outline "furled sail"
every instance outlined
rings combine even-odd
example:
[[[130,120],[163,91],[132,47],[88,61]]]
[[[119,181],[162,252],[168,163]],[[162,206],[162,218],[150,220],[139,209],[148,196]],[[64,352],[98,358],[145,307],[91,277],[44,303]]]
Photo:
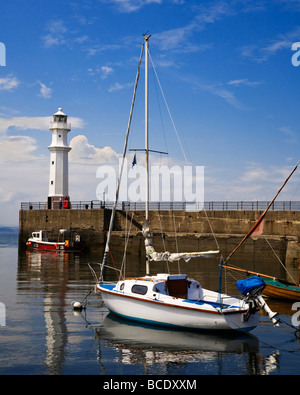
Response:
[[[202,257],[206,258],[213,257],[220,254],[220,250],[214,250],[199,252],[191,252],[171,253],[167,251],[163,252],[156,252],[152,244],[152,235],[149,229],[149,224],[147,220],[143,225],[143,234],[145,238],[145,242],[146,254],[149,260],[154,261],[167,261],[172,262],[177,261],[183,259],[187,262],[193,258]]]
[[[194,252],[193,252],[171,253],[167,251],[165,252],[156,252],[152,246],[146,246],[146,253],[150,260],[157,261],[167,261],[171,262],[176,261],[183,259],[187,262],[192,258],[203,257],[207,258],[219,255],[219,251],[218,250],[214,251]]]

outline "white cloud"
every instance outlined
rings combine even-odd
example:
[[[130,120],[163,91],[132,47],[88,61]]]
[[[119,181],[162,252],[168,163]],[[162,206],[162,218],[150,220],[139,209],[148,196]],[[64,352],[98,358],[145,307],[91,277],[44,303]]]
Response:
[[[70,141],[70,145],[72,148],[69,155],[70,162],[90,164],[96,164],[113,163],[117,162],[119,155],[110,147],[97,148],[93,145],[89,144],[87,137],[83,135],[77,135]]]
[[[108,91],[111,93],[111,92],[118,91],[128,88],[134,85],[132,84],[134,83],[129,83],[121,84],[117,82],[115,84],[110,87]]]
[[[74,41],[80,44],[81,44],[87,41],[89,38],[87,35],[82,35],[84,36],[80,36],[76,38],[75,39]]]
[[[13,117],[9,118],[0,118],[0,132],[5,132],[10,128],[15,128],[25,130],[29,129],[33,129],[44,130],[49,129],[49,125],[51,120],[51,117]]]
[[[52,94],[52,89],[48,87],[44,84],[40,82],[39,84],[40,86],[40,92],[39,96],[47,99],[50,98],[51,98]]]
[[[152,3],[161,4],[163,0],[110,0],[110,2],[115,4],[120,12],[124,12],[128,13],[132,12],[137,11],[144,6]]]
[[[184,26],[176,27],[153,35],[153,41],[158,43],[161,50],[170,50],[184,52],[193,52],[210,48],[210,44],[206,43],[192,44],[189,41],[193,33],[204,30],[209,25],[213,24],[223,18],[225,18],[235,13],[235,9],[225,2],[217,2],[208,3],[202,2],[200,4],[194,6],[194,18]]]
[[[1,203],[5,203],[10,202],[13,197],[14,197],[15,193],[12,191],[7,191],[6,189],[0,188],[0,201]]]
[[[105,79],[114,72],[114,69],[112,67],[108,66],[101,66],[103,67],[95,68],[89,68],[88,71],[89,75],[92,76],[100,75],[103,80]]]
[[[101,67],[102,75],[102,79],[106,79],[109,75],[113,73],[113,68],[112,68],[108,66],[103,66]]]
[[[57,20],[55,21],[50,21],[47,27],[48,32],[49,33],[42,37],[44,44],[45,47],[47,48],[58,45],[65,44],[66,44],[66,40],[65,36],[67,32],[67,28],[65,26],[63,21],[61,20]]]
[[[228,85],[241,86],[250,86],[252,87],[257,86],[261,84],[261,82],[257,81],[250,81],[247,79],[238,79],[236,80],[232,80],[228,82]]]
[[[0,162],[21,162],[35,159],[36,157],[32,155],[32,152],[36,150],[37,146],[36,144],[36,140],[28,136],[10,136],[1,140],[0,141]]]
[[[20,117],[0,118],[0,132],[4,133],[10,128],[16,128],[22,130],[48,130],[50,125],[50,121],[52,120],[52,116],[47,116],[45,117]],[[83,119],[76,117],[69,117],[68,120],[71,124],[71,128],[82,128],[84,124]]]
[[[238,168],[234,169],[213,169],[205,168],[205,201],[271,201],[282,185],[287,177],[293,169],[294,165],[280,166],[267,166],[261,163],[252,162],[254,163],[240,163]],[[295,172],[279,195],[276,201],[284,201],[297,200],[297,192],[300,180],[299,172]],[[291,162],[290,158],[286,161]]]
[[[246,108],[243,105],[237,98],[233,92],[225,88],[224,88],[223,84],[212,83],[212,84],[200,82],[197,78],[198,77],[186,77],[185,80],[191,84],[194,88],[194,89],[208,92],[211,94],[221,98],[227,102],[229,104],[238,109],[242,109]]]
[[[285,143],[296,144],[298,141],[298,137],[297,133],[294,132],[290,127],[286,126],[282,127],[278,129],[283,133],[285,137],[284,141]]]
[[[0,78],[0,91],[3,90],[11,91],[15,89],[19,86],[20,82],[16,77],[12,76],[9,76],[5,78]]]
[[[265,168],[258,164],[254,163],[253,164],[249,164],[244,172],[241,177],[241,181],[248,183],[254,182],[269,181],[269,177],[270,177],[269,171]]]
[[[18,225],[18,209],[19,211],[21,201],[32,202],[43,202],[47,201],[49,173],[49,157],[39,157],[38,160],[17,161],[12,164],[9,161],[5,166],[5,171],[2,171],[0,175],[0,196],[1,224]],[[30,141],[26,142],[30,145]]]
[[[291,46],[294,41],[298,41],[300,32],[300,28],[298,27],[293,30],[279,35],[271,40],[266,40],[261,47],[261,45],[251,44],[241,48],[241,55],[257,62],[263,62],[268,60],[272,56],[276,55],[279,51],[284,50],[290,50]]]
[[[116,7],[119,12],[123,12],[127,13],[134,12],[139,10],[143,7],[152,4],[156,4],[160,5],[165,1],[163,0],[102,0],[102,1],[107,3],[112,4]],[[171,3],[182,5],[185,3],[185,0],[167,0]]]
[[[16,115],[19,113],[18,111],[10,107],[6,106],[0,106],[0,117],[4,117]]]
[[[43,43],[44,47],[49,48],[62,45],[70,47],[74,47],[74,43],[78,45],[79,44],[84,44],[89,40],[89,36],[85,34],[81,35],[77,35],[79,30],[70,29],[66,26],[65,21],[61,20],[50,20],[46,27],[46,34],[42,38]]]

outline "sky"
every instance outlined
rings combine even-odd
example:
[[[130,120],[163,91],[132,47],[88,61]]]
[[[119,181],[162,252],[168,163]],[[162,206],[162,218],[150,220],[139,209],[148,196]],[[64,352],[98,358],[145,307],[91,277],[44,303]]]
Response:
[[[69,155],[69,193],[72,201],[90,201],[99,198],[99,166],[116,166],[123,149],[138,63],[145,32],[151,35],[149,43],[150,53],[169,111],[165,110],[152,66],[149,74],[150,90],[150,143],[153,150],[169,151],[168,163],[191,164],[204,167],[204,200],[209,201],[271,200],[281,184],[300,158],[300,127],[299,120],[300,98],[300,0],[250,0],[208,1],[180,0],[89,0],[83,1],[11,0],[0,5],[0,117],[0,225],[17,225],[21,202],[43,202],[47,200],[48,192],[51,133],[48,128],[53,115],[61,106],[72,126],[67,140],[72,148]],[[144,136],[143,76],[141,75],[129,144],[131,148],[142,148]],[[298,170],[281,194],[279,200],[300,200],[299,191],[300,174]],[[161,161],[159,155],[153,155],[154,163]]]

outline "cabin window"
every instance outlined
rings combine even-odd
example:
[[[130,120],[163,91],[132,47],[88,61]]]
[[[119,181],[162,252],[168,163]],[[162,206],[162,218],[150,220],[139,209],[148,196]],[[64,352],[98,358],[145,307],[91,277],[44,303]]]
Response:
[[[131,288],[132,293],[140,294],[141,295],[145,295],[147,292],[148,291],[148,287],[144,285],[140,285],[136,284],[134,286],[133,284],[132,290]]]

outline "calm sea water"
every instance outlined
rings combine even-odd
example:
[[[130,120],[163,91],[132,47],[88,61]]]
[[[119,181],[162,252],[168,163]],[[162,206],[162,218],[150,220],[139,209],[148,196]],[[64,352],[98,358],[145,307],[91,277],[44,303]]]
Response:
[[[158,375],[171,376],[210,375],[300,375],[300,344],[292,329],[287,324],[275,329],[264,315],[260,315],[260,326],[248,335],[230,336],[167,330],[133,324],[116,318],[108,313],[102,302],[101,297],[93,292],[94,279],[87,263],[95,260],[95,256],[18,251],[17,239],[17,229],[0,228],[0,297],[3,325],[3,305],[5,309],[5,325],[0,326],[0,374],[5,375],[82,375],[93,374],[103,376],[112,374],[125,379],[133,375]],[[206,282],[205,286],[217,287],[218,269],[207,262],[205,267],[193,267],[193,276]],[[291,311],[291,303],[275,302],[269,301],[269,305],[274,310],[279,311],[281,318],[289,324],[295,311]],[[73,300],[82,301],[88,294],[86,310],[79,313],[74,312],[71,305]],[[129,261],[139,259],[131,254]]]

